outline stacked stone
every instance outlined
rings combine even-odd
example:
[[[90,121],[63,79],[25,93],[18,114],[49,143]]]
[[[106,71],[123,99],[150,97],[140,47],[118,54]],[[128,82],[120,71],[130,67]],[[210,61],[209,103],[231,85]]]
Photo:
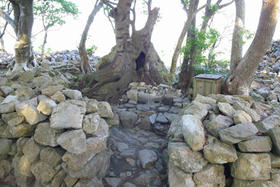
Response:
[[[109,127],[106,121],[113,121],[115,116],[110,105],[106,102],[101,102],[91,99],[83,98],[80,91],[66,88],[63,80],[51,77],[46,73],[25,72],[21,76],[11,80],[1,76],[0,83],[0,97],[1,95],[0,111],[1,116],[0,123],[0,181],[7,183],[12,186],[18,185],[22,187],[39,186],[66,186],[68,187],[73,186],[77,187],[84,186],[103,186],[102,181],[110,162],[110,152],[107,148],[107,141],[109,134]]]
[[[280,41],[274,41],[272,44],[271,48],[266,54],[263,58],[263,59],[259,64],[259,66],[255,76],[255,80],[253,81],[252,86],[251,96],[255,98],[256,100],[270,104],[273,106],[277,107],[279,106],[280,98]]]
[[[130,90],[126,93],[121,100],[123,103],[113,108],[114,112],[118,114],[120,118],[121,123],[123,128],[134,128],[134,127],[145,130],[149,130],[153,129],[156,134],[165,136],[169,128],[170,124],[174,119],[178,117],[178,112],[182,107],[183,99],[181,96],[181,92],[172,88],[167,85],[162,84],[156,87],[151,85],[147,85],[143,82],[135,82],[130,84]]]
[[[280,117],[271,111],[268,116],[265,112],[269,109],[262,104],[254,102],[251,97],[217,95],[213,95],[206,97],[198,95],[195,100],[181,111],[181,116],[172,122],[168,133],[169,141],[168,147],[169,161],[168,165],[169,169],[169,187],[215,186],[251,187],[260,186],[279,186],[280,178],[280,148]]]

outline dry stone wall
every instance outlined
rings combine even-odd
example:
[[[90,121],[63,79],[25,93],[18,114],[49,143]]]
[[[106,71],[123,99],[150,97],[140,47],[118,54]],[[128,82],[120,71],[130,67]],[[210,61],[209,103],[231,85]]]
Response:
[[[84,187],[103,186],[102,180],[109,166],[111,153],[107,147],[107,141],[109,134],[109,127],[106,121],[110,121],[110,125],[118,123],[116,116],[112,111],[111,106],[106,102],[101,102],[91,99],[83,98],[80,91],[67,88],[67,82],[59,76],[53,77],[49,76],[50,72],[46,71],[35,71],[26,72],[12,80],[5,77],[1,77],[0,82],[0,112],[1,116],[0,123],[0,185],[7,184],[11,186],[19,186],[23,187],[38,186],[49,186],[53,187],[66,186]]]
[[[198,95],[193,102],[180,111],[180,117],[173,121],[169,130],[168,135],[169,140],[168,147],[169,160],[168,165],[168,174],[170,187],[214,186],[252,187],[259,186],[265,186],[274,187],[279,186],[280,180],[280,172],[279,168],[280,154],[280,120],[279,113],[274,112],[270,106],[255,102],[250,97],[238,96],[214,95],[207,97]]]

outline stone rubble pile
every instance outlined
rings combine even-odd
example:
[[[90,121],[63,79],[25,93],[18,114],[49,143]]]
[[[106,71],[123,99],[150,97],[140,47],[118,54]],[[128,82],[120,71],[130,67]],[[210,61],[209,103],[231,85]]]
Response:
[[[42,64],[46,63],[49,65],[55,66],[70,65],[79,67],[80,58],[78,50],[65,50],[63,51],[59,51],[51,53],[46,53],[42,55],[38,53],[34,53],[34,57],[36,62],[40,64]],[[14,59],[14,55],[4,52],[0,52],[0,69],[7,69],[10,64],[16,59]],[[89,63],[93,66],[94,66],[98,63],[99,57],[90,54],[88,55],[89,59]]]
[[[49,71],[33,71],[25,72],[11,80],[6,77],[0,77],[0,173],[0,187],[3,182],[13,186],[17,185],[22,187],[39,186],[49,186],[54,187],[65,186],[69,187],[73,186],[78,187],[96,187],[103,186],[102,179],[104,177],[109,166],[111,153],[107,147],[107,140],[109,136],[109,127],[107,122],[114,121],[117,125],[116,116],[112,111],[111,106],[106,102],[99,102],[93,99],[83,98],[80,91],[67,88],[67,80],[59,75],[51,77]]]
[[[263,186],[276,187],[280,184],[280,115],[266,105],[256,102],[250,97],[239,96],[211,95],[207,97],[198,95],[192,103],[185,107],[180,112],[180,117],[174,120],[171,124],[168,134],[169,141],[168,146],[168,152],[169,156],[168,169],[169,187],[216,186],[250,187]]]
[[[263,59],[259,64],[259,66],[255,76],[255,78],[252,84],[252,90],[250,94],[252,97],[259,101],[267,103],[277,107],[279,106],[280,98],[280,41],[273,41],[272,44],[271,48],[266,54],[263,58]]]

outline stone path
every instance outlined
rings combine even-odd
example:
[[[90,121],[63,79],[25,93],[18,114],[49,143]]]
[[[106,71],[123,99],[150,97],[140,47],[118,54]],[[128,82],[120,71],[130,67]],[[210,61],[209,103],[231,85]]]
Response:
[[[105,181],[109,186],[116,187],[118,186],[131,187],[161,186],[162,187],[166,186],[167,182],[167,170],[166,166],[167,146],[167,140],[165,137],[161,137],[152,132],[146,130],[142,130],[122,129],[113,128],[110,133],[109,144],[113,153],[111,159],[110,169]]]
[[[125,102],[122,104],[113,107],[114,113],[117,113],[120,119],[120,127],[111,128],[108,144],[112,151],[111,161],[108,174],[103,181],[106,187],[168,187],[167,164],[167,144],[168,146],[167,133],[172,121],[178,117],[178,113],[182,105],[182,99],[176,96],[172,97],[153,98],[155,102],[151,102],[151,95],[146,93],[142,94],[138,92],[138,99],[134,102]],[[140,99],[139,95],[142,96]]]

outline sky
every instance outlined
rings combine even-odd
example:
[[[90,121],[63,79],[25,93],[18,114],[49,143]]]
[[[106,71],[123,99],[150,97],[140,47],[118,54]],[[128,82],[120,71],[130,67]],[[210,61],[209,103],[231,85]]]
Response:
[[[153,0],[152,7],[160,7],[160,18],[155,27],[152,37],[152,41],[159,55],[167,67],[170,66],[172,57],[176,44],[184,23],[187,17],[179,0]],[[49,32],[48,41],[46,48],[50,48],[54,51],[59,50],[70,50],[77,49],[78,44],[89,14],[94,5],[95,0],[71,0],[76,3],[80,12],[79,16],[73,19],[68,17],[65,25],[58,27]],[[89,36],[87,42],[87,48],[95,44],[97,47],[96,56],[103,56],[110,52],[110,49],[115,45],[115,39],[113,31],[109,22],[101,10],[96,16],[89,32]],[[222,39],[217,50],[219,53],[218,59],[229,59],[231,46],[231,37],[235,15],[235,6],[233,4],[218,12],[212,24],[222,35]],[[255,33],[261,8],[262,0],[246,0],[246,27],[250,32]],[[33,28],[33,44],[37,49],[43,40],[43,34],[38,34],[42,28],[41,23],[36,19]],[[142,12],[144,5],[140,3],[137,6],[138,14],[136,19],[137,29],[141,29],[144,25],[147,17]],[[12,30],[9,30],[8,35],[4,38],[6,47],[11,52],[13,51],[13,47],[15,42]],[[280,39],[280,30],[279,23],[275,32],[274,39]],[[246,47],[250,46],[250,41],[247,41]],[[223,0],[223,2],[227,2],[230,0]]]

